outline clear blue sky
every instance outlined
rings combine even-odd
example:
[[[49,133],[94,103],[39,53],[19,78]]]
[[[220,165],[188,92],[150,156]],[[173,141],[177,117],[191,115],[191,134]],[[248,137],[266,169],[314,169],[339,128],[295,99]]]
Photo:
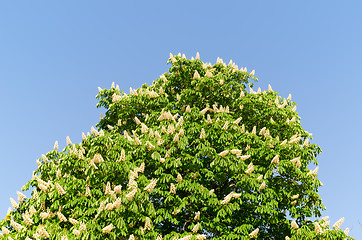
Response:
[[[256,75],[260,81],[256,85],[266,90],[268,83],[285,98],[291,93],[301,117],[302,126],[314,136],[313,143],[319,144],[324,152],[319,157],[320,166],[319,177],[324,184],[319,192],[328,210],[323,213],[330,216],[332,224],[340,218],[345,217],[342,228],[353,228],[350,235],[362,240],[362,193],[361,189],[362,177],[362,137],[361,67],[362,63],[362,3],[358,1],[169,1],[96,1],[86,0],[35,1],[1,1],[0,6],[0,211],[0,218],[4,217],[10,204],[9,197],[16,198],[16,193],[30,178],[36,167],[36,159],[53,148],[56,139],[63,149],[67,135],[74,142],[80,142],[82,132],[90,131],[91,126],[98,122],[101,110],[95,108],[97,87],[109,88],[113,80],[125,91],[151,82],[169,69],[166,64],[170,51],[174,54],[183,53],[189,58],[199,52],[203,61],[215,63],[218,56],[227,62],[231,59],[241,66],[256,70]]]

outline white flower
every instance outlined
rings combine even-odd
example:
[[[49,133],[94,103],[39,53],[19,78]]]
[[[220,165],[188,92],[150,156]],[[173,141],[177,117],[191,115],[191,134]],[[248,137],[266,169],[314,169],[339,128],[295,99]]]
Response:
[[[57,215],[60,221],[60,222],[67,221],[67,219],[61,212],[57,212]]]
[[[342,224],[344,220],[344,216],[343,218],[339,219],[333,226],[334,229],[339,229]]]
[[[187,106],[185,111],[187,112],[191,112],[191,109],[189,105]]]
[[[254,126],[251,133],[252,134],[256,135],[256,126]]]
[[[238,125],[242,119],[242,117],[240,117],[236,119],[233,123],[234,124]]]
[[[136,117],[135,116],[134,120],[136,123],[137,124],[141,124],[141,121]]]
[[[193,79],[200,79],[200,76],[197,70],[195,70],[193,77]]]
[[[285,98],[283,102],[281,105],[278,105],[278,108],[282,109],[287,105],[287,101]]]
[[[279,155],[277,155],[272,159],[271,163],[274,164],[278,164],[279,162]]]
[[[297,223],[295,222],[297,221],[292,221],[291,223],[291,227],[294,229],[298,229],[299,227]]]
[[[319,166],[317,166],[314,170],[310,170],[310,172],[306,175],[317,175],[318,169],[319,171]]]
[[[225,204],[229,203],[229,202],[233,196],[234,194],[234,192],[233,192],[229,193],[229,194],[225,196],[223,201],[221,201],[221,204]]]
[[[43,226],[41,225],[40,224],[37,230],[37,234],[39,234],[41,238],[49,238],[50,236]]]
[[[253,238],[256,237],[259,231],[259,228],[257,228],[248,235]]]
[[[151,230],[151,222],[149,217],[146,217],[145,222],[145,224],[144,229],[147,230]]]
[[[330,216],[326,216],[320,219],[326,221],[329,217]]]
[[[172,182],[170,185],[170,193],[176,194],[176,189],[174,184]]]
[[[121,192],[122,185],[117,185],[116,187],[115,185],[114,192],[115,192],[120,194]]]
[[[306,138],[303,144],[304,147],[307,147],[309,144],[309,138]]]
[[[266,185],[265,181],[264,180],[259,188],[260,190],[265,189]]]
[[[4,235],[5,234],[10,234],[10,232],[6,227],[2,227],[1,229]]]
[[[114,208],[112,203],[108,203],[105,208],[105,209],[110,211],[114,209],[112,208]]]
[[[112,96],[112,102],[117,102],[121,100],[122,98],[123,97],[117,94],[115,92]]]
[[[102,229],[102,232],[105,233],[110,233],[114,228],[113,224],[112,223],[108,225]]]
[[[240,155],[242,152],[242,150],[234,149],[233,148],[230,152],[235,155]]]
[[[93,162],[97,163],[101,163],[105,161],[104,160],[103,158],[100,154],[96,153],[98,154],[95,154],[93,158]]]
[[[241,160],[245,160],[251,157],[251,155],[243,155],[239,157]]]
[[[228,128],[228,122],[227,120],[222,128],[223,130],[227,130]]]
[[[241,127],[241,132],[244,133],[245,131],[245,125],[243,123]]]
[[[283,146],[287,144],[287,140],[285,140],[279,145]]]
[[[141,131],[142,133],[146,133],[147,132],[149,128],[143,123],[141,123]]]
[[[162,87],[159,88],[159,93],[160,95],[164,94],[164,91]]]
[[[143,173],[145,169],[145,164],[143,161],[138,168],[136,168],[138,172],[139,172]]]
[[[85,196],[91,196],[91,192],[89,187],[87,185],[86,190]]]
[[[35,188],[33,192],[32,198],[36,200],[37,198],[38,200],[39,194],[38,196],[38,192]]]
[[[35,207],[33,205],[31,206],[30,207],[29,212],[30,216],[34,214],[36,211]]]
[[[207,70],[205,74],[206,77],[209,78],[213,77],[212,73],[210,72],[212,71]]]
[[[69,218],[69,222],[74,225],[78,224],[79,222],[79,221],[72,218]]]
[[[241,193],[234,193],[232,197],[237,198],[239,198],[241,195]]]
[[[299,168],[301,167],[300,157],[296,157],[298,158],[295,158],[291,160],[290,161],[294,164],[295,164],[296,167]]]
[[[244,172],[247,174],[251,174],[254,169],[254,166],[252,162],[248,165],[248,169]]]
[[[22,228],[25,228],[20,224],[18,223],[13,220],[12,221],[11,219],[10,224],[16,231],[21,231]]]
[[[211,124],[212,122],[212,120],[209,114],[207,116],[207,120],[206,120],[208,124]]]
[[[219,153],[219,155],[223,157],[227,155],[229,152],[229,150],[225,150]]]
[[[67,235],[63,235],[62,237],[61,235],[61,240],[68,240]]]
[[[130,201],[132,201],[134,196],[135,196],[136,192],[137,192],[137,188],[134,189],[126,195],[126,198]]]
[[[200,114],[204,114],[202,115],[206,114],[207,111],[211,109],[208,107],[207,107],[200,111]]]
[[[263,175],[259,175],[259,176],[257,179],[259,183],[263,177]]]
[[[255,73],[255,70],[252,70],[250,74],[252,77]]]
[[[193,234],[194,233],[198,231],[200,224],[201,223],[197,223],[192,229]]]
[[[152,192],[152,191],[155,187],[158,180],[159,179],[154,179],[154,178],[150,181],[152,182],[148,184],[144,189],[146,191]]]
[[[110,182],[107,182],[105,189],[105,195],[109,195],[114,192],[112,190],[111,187]]]
[[[166,77],[165,77],[163,73],[160,77],[164,82],[165,83],[168,81]]]
[[[74,235],[78,236],[79,234],[80,236],[80,231],[76,229],[72,229],[74,230],[72,231]]]
[[[175,210],[171,213],[174,215],[176,215],[182,210],[178,209],[176,210]]]
[[[62,188],[64,187],[62,187],[57,183],[55,183],[56,188],[59,194],[62,195],[66,194],[65,190]]]
[[[23,201],[26,197],[24,194],[18,191],[17,192],[18,198],[18,202],[19,202]]]
[[[91,133],[97,136],[99,135],[99,133],[92,125],[91,129]]]
[[[302,137],[297,137],[292,139],[288,142],[290,143],[294,143],[299,142],[299,141],[301,138]]]
[[[266,130],[266,127],[264,127],[260,130],[259,135],[264,135]]]
[[[196,55],[195,59],[199,60],[200,58],[199,52],[197,52]]]
[[[295,194],[297,195],[294,195],[290,198],[293,200],[297,199],[299,196],[299,194]]]
[[[10,198],[11,206],[12,204],[13,209],[17,209],[19,206],[19,204],[12,198]]]
[[[135,145],[142,145],[142,144],[138,137],[135,137]]]
[[[68,135],[66,138],[67,145],[71,145],[72,143]]]
[[[200,218],[200,211],[198,211],[195,216],[194,219],[195,220],[199,220]]]
[[[188,235],[179,239],[180,240],[190,240],[192,238],[192,234],[190,235]]]
[[[250,88],[250,94],[254,94],[255,93],[252,88],[251,86]]]
[[[313,224],[315,228],[315,231],[317,235],[322,233],[323,232],[321,227],[318,222],[314,222]]]
[[[179,140],[179,134],[178,133],[176,134],[175,135],[173,139],[174,142],[178,142]]]
[[[123,148],[121,151],[121,155],[119,161],[125,161],[126,160],[125,155],[125,151]]]
[[[268,91],[273,91],[273,90],[270,84],[268,84]]]
[[[198,240],[202,240],[206,239],[207,236],[204,234],[200,234],[196,236],[196,239]]]
[[[178,124],[177,122],[176,127],[181,127],[182,126],[184,121],[183,116],[181,116],[178,120]]]
[[[330,221],[326,221],[321,224],[320,225],[321,227],[326,228],[328,225],[329,227]]]
[[[180,173],[178,173],[177,177],[177,181],[178,183],[182,181],[182,177]]]
[[[117,198],[113,204],[114,209],[115,208],[119,208],[120,207],[122,202],[121,198]]]

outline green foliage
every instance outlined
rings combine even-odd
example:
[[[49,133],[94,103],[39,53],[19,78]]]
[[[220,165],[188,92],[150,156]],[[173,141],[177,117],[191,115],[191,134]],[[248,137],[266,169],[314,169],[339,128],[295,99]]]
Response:
[[[249,80],[257,80],[253,74],[232,64],[225,65],[220,58],[215,65],[207,64],[198,59],[190,60],[177,56],[171,56],[169,61],[172,65],[169,71],[153,82],[151,86],[145,85],[126,94],[114,86],[107,90],[101,90],[97,96],[99,102],[97,106],[107,108],[107,113],[90,135],[84,136],[81,144],[72,144],[69,140],[67,146],[61,153],[56,148],[42,157],[32,179],[24,186],[23,191],[33,187],[32,198],[20,199],[18,204],[0,224],[3,232],[1,239],[204,239],[289,239],[339,239],[349,238],[338,226],[331,231],[325,219],[312,223],[306,218],[315,216],[320,217],[324,207],[317,191],[322,184],[316,177],[316,170],[307,169],[310,163],[318,164],[316,157],[321,151],[318,145],[309,143],[310,134],[301,127],[300,118],[291,99],[283,99],[272,89],[262,92],[245,89],[254,85]]]

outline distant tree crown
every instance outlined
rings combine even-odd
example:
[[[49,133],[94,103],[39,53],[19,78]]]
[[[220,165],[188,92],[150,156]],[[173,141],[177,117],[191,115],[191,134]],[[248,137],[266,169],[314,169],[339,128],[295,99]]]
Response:
[[[149,86],[145,84],[127,94],[114,84],[108,89],[100,89],[98,107],[105,107],[106,113],[97,125],[98,129],[92,128],[79,144],[73,144],[68,137],[66,148],[59,152],[57,141],[53,149],[38,160],[38,168],[22,190],[32,188],[31,199],[18,191],[18,201],[11,199],[12,209],[0,224],[2,231],[1,239],[163,239],[193,240],[212,239],[351,239],[339,228],[343,220],[338,221],[331,230],[326,217],[312,222],[307,218],[321,215],[321,210],[325,209],[317,192],[322,183],[317,179],[317,168],[311,171],[308,167],[310,163],[318,164],[316,157],[321,151],[320,147],[309,142],[311,135],[302,128],[295,104],[290,97],[284,99],[269,87],[268,91],[252,90],[255,71],[249,73],[246,68],[240,68],[231,61],[227,66],[220,57],[214,65],[203,63],[198,55],[190,60],[183,55],[174,56],[170,54],[169,62],[172,68]]]

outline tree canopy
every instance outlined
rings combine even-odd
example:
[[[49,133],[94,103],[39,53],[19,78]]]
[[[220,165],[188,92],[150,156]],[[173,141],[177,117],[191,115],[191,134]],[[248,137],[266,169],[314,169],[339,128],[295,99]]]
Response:
[[[91,132],[83,136],[82,143],[75,144],[67,137],[67,146],[60,152],[56,142],[53,150],[41,157],[32,178],[21,190],[31,190],[31,198],[26,198],[23,193],[18,192],[18,201],[11,199],[12,208],[0,225],[2,232],[0,239],[161,239],[196,240],[211,239],[349,239],[347,231],[339,230],[343,218],[331,227],[326,217],[312,221],[307,218],[319,217],[325,208],[317,190],[322,184],[317,177],[318,166],[312,170],[307,167],[311,164],[318,165],[317,156],[321,151],[320,146],[308,142],[312,137],[301,125],[294,101],[282,98],[270,86],[267,91],[252,90],[255,72],[239,67],[231,61],[227,66],[219,57],[215,65],[203,63],[198,55],[190,60],[183,55],[174,56],[170,53],[170,69],[149,86],[145,84],[127,94],[114,84],[108,89],[100,89],[98,107],[105,107],[105,115]]]

